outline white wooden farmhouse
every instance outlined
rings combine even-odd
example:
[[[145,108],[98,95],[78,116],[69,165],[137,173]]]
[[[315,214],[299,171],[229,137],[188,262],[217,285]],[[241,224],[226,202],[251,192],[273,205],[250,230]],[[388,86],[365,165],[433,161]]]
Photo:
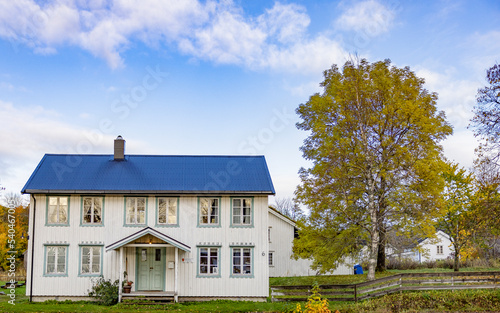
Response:
[[[120,299],[126,296],[148,295],[158,297],[170,297],[178,301],[200,300],[216,298],[265,300],[269,292],[268,196],[275,193],[264,156],[174,156],[124,155],[125,141],[119,136],[115,141],[114,155],[45,155],[21,191],[30,195],[30,215],[26,294],[34,301],[53,299],[80,299],[87,296],[93,280],[101,276],[107,279],[124,281],[124,271],[132,283],[132,292],[125,294],[120,287]]]
[[[297,234],[297,225],[293,220],[271,207],[269,207],[269,226],[268,230],[269,252],[269,273],[270,277],[310,276],[314,276],[317,272],[311,269],[312,260],[306,259],[300,259],[296,260],[291,258],[294,238]],[[347,257],[345,264],[339,264],[337,268],[333,271],[328,273],[328,275],[349,275],[353,274],[353,269],[354,261]]]
[[[441,260],[453,257],[454,250],[451,243],[449,235],[440,230],[438,230],[435,235],[435,238],[425,238],[419,242],[420,251],[417,251],[416,260],[422,263],[427,261],[434,260]]]
[[[454,250],[449,235],[439,229],[432,238],[423,238],[418,240],[417,244],[404,249],[404,251],[397,253],[390,247],[386,247],[386,253],[388,258],[404,258],[411,259],[420,263],[430,261],[442,260],[453,257]]]

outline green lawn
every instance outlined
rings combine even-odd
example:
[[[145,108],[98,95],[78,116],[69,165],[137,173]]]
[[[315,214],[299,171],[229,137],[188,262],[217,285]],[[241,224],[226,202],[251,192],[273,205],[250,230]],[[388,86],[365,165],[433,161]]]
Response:
[[[399,293],[358,303],[348,302],[330,302],[331,311],[339,310],[341,313],[350,312],[441,312],[458,311],[462,312],[493,311],[500,311],[500,289],[494,290],[470,290],[448,291],[412,292]],[[8,303],[9,297],[5,295],[0,296],[0,312],[134,312],[138,311],[145,312],[171,311],[182,312],[291,312],[296,307],[296,303],[261,303],[220,300],[204,302],[158,305],[119,304],[114,306],[107,307],[88,302],[72,302],[68,301],[62,302],[50,301],[42,303],[30,303],[25,295],[25,287],[16,288],[15,306]],[[309,285],[316,281],[320,284],[350,284],[366,281],[366,275],[324,276],[278,278],[270,278],[270,285]],[[377,275],[378,278],[403,272],[414,272],[449,271],[442,269],[429,269],[427,270],[401,271],[389,271]],[[463,270],[474,271],[498,270],[500,269],[471,268]],[[10,290],[0,289],[6,293]],[[306,303],[301,303],[303,309]]]
[[[270,277],[270,285],[273,286],[306,285],[311,285],[315,282],[321,285],[324,284],[354,284],[363,282],[367,280],[367,275],[365,270],[365,274],[359,275],[349,275],[313,276],[291,277]],[[381,273],[376,273],[376,278],[380,278],[401,273],[424,273],[447,272],[453,272],[453,269],[435,268],[431,268],[429,269],[401,270],[391,270]],[[500,268],[483,268],[485,267],[477,268],[472,267],[460,269],[461,272],[488,271],[500,271]]]

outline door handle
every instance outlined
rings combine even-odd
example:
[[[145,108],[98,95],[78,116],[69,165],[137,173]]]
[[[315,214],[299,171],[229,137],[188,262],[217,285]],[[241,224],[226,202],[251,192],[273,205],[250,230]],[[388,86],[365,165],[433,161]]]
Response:
[[[150,267],[150,270],[153,270],[153,267]]]

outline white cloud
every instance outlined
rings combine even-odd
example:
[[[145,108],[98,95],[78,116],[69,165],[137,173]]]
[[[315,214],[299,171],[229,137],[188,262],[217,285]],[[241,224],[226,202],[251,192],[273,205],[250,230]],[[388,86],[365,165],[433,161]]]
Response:
[[[286,5],[276,3],[273,8],[253,20],[245,18],[237,8],[227,5],[219,7],[213,12],[214,16],[209,19],[208,25],[198,30],[192,38],[186,38],[180,41],[180,49],[185,53],[193,55],[199,58],[213,61],[217,63],[242,65],[254,69],[270,69],[287,72],[320,73],[333,63],[343,62],[347,54],[342,48],[339,43],[321,34],[313,38],[306,37],[306,30],[310,20],[303,7],[294,4]]]
[[[11,192],[19,192],[45,153],[78,154],[112,154],[113,141],[117,135],[104,133],[98,129],[79,127],[63,121],[65,117],[56,112],[45,109],[40,106],[20,107],[0,100],[0,123],[5,131],[0,131],[0,183]],[[143,141],[132,138],[125,138],[127,142],[127,153],[135,154],[139,153],[152,154],[160,152],[157,147],[151,146]],[[88,113],[81,113],[80,118],[87,118]]]
[[[268,35],[276,37],[279,42],[284,43],[292,43],[302,39],[307,28],[310,23],[310,19],[306,12],[305,8],[295,4],[283,5],[280,3],[276,3],[272,9],[269,9],[257,19],[260,28],[264,30]]]
[[[466,168],[470,168],[473,166],[473,162],[475,158],[474,150],[478,147],[478,142],[471,131],[467,130],[460,130],[442,142],[443,147],[445,156],[451,161],[458,163],[462,166]]]
[[[469,167],[472,166],[474,158],[474,151],[478,143],[471,131],[467,127],[473,115],[472,110],[475,104],[475,97],[480,83],[476,81],[456,79],[457,73],[455,69],[450,68],[441,73],[436,72],[426,68],[417,68],[416,75],[425,79],[425,88],[432,92],[438,92],[438,100],[437,105],[439,110],[443,110],[446,114],[447,119],[454,128],[454,134],[443,142],[444,152],[446,157],[459,163],[463,166]]]
[[[445,70],[442,74],[425,68],[417,68],[416,75],[425,79],[425,88],[432,92],[437,92],[439,97],[438,102],[438,107],[446,113],[448,121],[457,129],[462,129],[467,127],[473,115],[472,110],[475,104],[475,98],[477,90],[480,86],[480,82],[469,80],[462,80],[456,79],[457,73],[455,69],[452,68]]]
[[[310,23],[310,19],[304,7],[294,4],[282,4],[278,2],[271,8],[255,18],[246,16],[240,7],[228,0],[200,2],[196,0],[177,1],[177,2],[157,0],[142,1],[136,0],[103,1],[65,0],[54,0],[42,5],[32,0],[21,0],[0,2],[0,36],[9,40],[14,44],[22,43],[30,47],[36,52],[42,54],[56,53],[58,48],[66,46],[77,46],[106,61],[111,68],[119,68],[125,65],[121,53],[128,48],[135,39],[154,47],[170,44],[189,56],[219,64],[232,64],[253,69],[270,69],[284,71],[300,71],[313,72],[322,71],[333,63],[342,61],[341,56],[346,54],[337,42],[321,34],[311,38],[307,37],[307,28]]]
[[[38,107],[19,108],[9,103],[0,101],[0,122],[3,128],[9,131],[0,131],[0,165],[0,178],[3,185],[12,191],[19,192],[21,188],[45,153],[85,153],[108,152],[112,136],[105,135],[100,138],[90,136],[92,129],[82,129],[60,121],[61,117],[57,113]]]
[[[369,36],[376,36],[388,31],[392,25],[395,17],[395,12],[393,9],[386,6],[375,0],[369,0],[360,2],[349,8],[337,19],[336,24],[340,29],[349,30],[353,30],[358,32],[362,32]]]
[[[485,82],[486,70],[495,64],[500,63],[500,31],[495,30],[484,33],[475,33],[464,40],[463,46],[464,46],[467,53],[463,56],[462,62],[472,69],[477,80],[484,84]]]

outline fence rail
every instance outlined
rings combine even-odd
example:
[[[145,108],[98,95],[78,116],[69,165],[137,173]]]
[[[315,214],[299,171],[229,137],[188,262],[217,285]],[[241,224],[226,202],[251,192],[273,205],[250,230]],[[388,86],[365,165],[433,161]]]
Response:
[[[319,293],[330,301],[358,301],[402,291],[443,290],[482,289],[493,289],[500,288],[500,271],[493,271],[491,272],[457,272],[435,273],[405,273],[389,276],[375,280],[356,284],[332,285],[319,285],[320,290]],[[271,286],[271,293],[272,301],[306,301],[308,296],[311,295],[312,286],[306,285],[299,286]]]
[[[0,281],[3,282],[7,282],[13,279],[16,281],[26,281],[26,276],[24,275],[15,275],[14,277],[10,277],[6,274],[2,275],[0,275]]]

